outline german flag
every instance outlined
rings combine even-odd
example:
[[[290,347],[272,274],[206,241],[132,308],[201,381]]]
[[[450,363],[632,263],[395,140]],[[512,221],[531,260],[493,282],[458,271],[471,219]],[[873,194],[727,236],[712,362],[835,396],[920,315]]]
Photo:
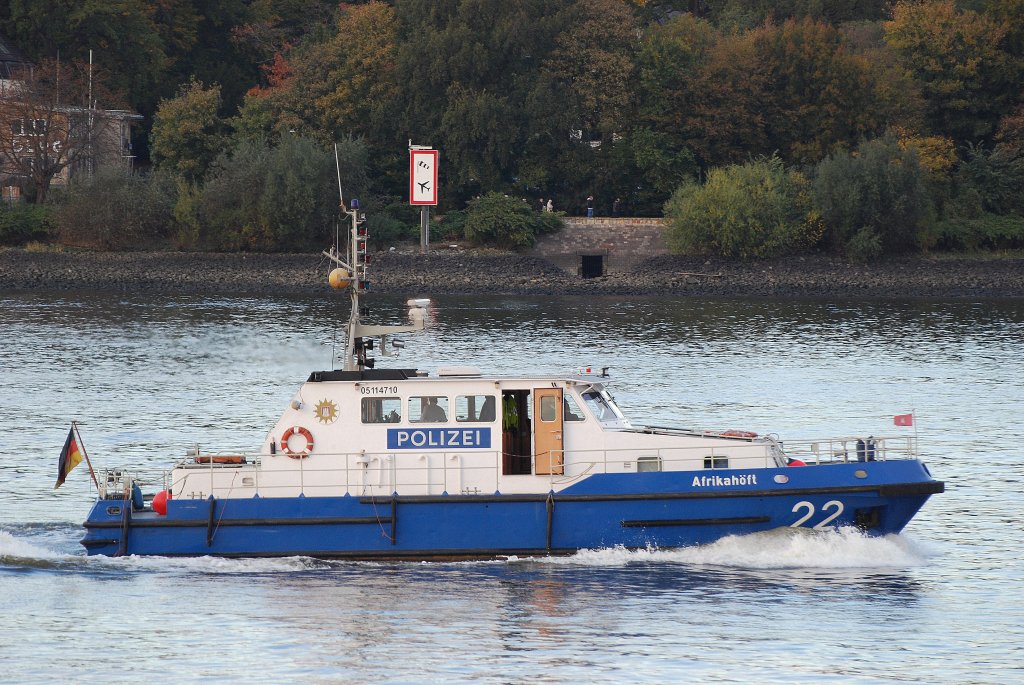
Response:
[[[83,453],[79,447],[73,426],[69,433],[59,458],[57,480],[54,489],[59,488],[64,482],[68,474],[83,461]]]

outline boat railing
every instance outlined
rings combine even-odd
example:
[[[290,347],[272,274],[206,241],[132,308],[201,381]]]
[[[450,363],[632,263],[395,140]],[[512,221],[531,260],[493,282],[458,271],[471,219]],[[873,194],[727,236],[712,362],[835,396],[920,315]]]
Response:
[[[854,436],[811,440],[795,440],[779,441],[785,453],[790,459],[798,459],[808,464],[821,464],[875,461],[885,461],[891,459],[913,459],[918,457],[917,440],[916,436],[889,436],[873,437]]]
[[[180,492],[182,478],[189,478],[190,496],[228,496],[239,491],[267,496],[283,496],[287,494],[375,496],[398,494],[492,494],[496,492],[538,492],[537,476],[506,473],[504,457],[500,451],[416,453],[318,453],[296,461],[297,469],[270,468],[266,460],[282,458],[265,455],[241,455],[244,460],[226,462],[211,458],[180,462],[175,492]],[[791,460],[813,465],[916,457],[916,442],[909,436],[866,438],[851,437],[816,440],[782,441],[769,438],[754,442],[727,445],[579,450],[562,451],[562,472],[545,476],[547,488],[556,492],[592,474],[629,473],[651,471],[714,470],[783,467]],[[537,472],[537,458],[531,457],[531,475]],[[557,465],[559,452],[552,454]]]

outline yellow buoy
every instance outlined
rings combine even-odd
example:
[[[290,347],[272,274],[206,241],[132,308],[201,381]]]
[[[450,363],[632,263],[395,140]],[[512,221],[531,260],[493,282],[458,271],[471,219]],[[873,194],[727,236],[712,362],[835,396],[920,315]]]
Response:
[[[343,289],[348,287],[351,283],[350,274],[345,268],[336,268],[330,272],[328,281],[330,286],[335,289]]]

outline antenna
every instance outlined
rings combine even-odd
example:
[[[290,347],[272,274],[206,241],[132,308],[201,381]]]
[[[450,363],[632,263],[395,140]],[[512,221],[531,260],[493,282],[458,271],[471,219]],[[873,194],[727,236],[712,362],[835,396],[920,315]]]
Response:
[[[343,197],[341,176],[340,171],[340,164],[337,144],[335,141],[334,146],[336,166],[339,194],[339,205],[343,212],[345,210]]]

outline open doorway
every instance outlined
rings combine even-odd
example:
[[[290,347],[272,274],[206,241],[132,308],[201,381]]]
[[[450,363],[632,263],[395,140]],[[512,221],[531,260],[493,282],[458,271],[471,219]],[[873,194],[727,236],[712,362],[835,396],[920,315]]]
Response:
[[[582,278],[598,278],[604,276],[604,255],[596,254],[598,255],[580,255],[580,260],[579,273]]]
[[[528,475],[532,473],[531,454],[531,422],[530,389],[522,390],[503,390],[502,395],[502,427],[503,475]]]

